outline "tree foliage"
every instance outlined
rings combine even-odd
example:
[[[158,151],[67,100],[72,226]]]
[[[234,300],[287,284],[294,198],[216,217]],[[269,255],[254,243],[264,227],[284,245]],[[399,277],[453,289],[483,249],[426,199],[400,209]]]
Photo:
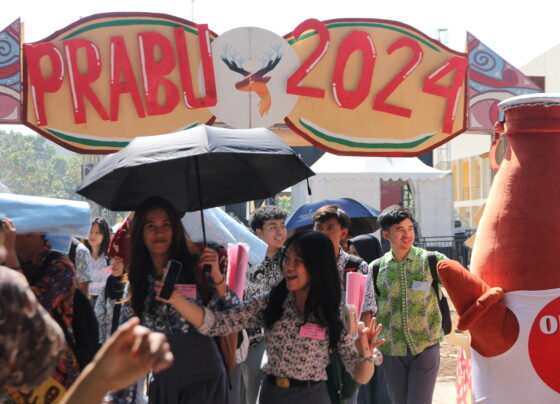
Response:
[[[81,197],[74,192],[81,180],[81,167],[82,159],[80,155],[74,154],[70,156],[64,156],[56,153],[56,149],[53,144],[40,135],[26,135],[13,131],[7,132],[0,130],[0,182],[8,186],[12,192],[20,194],[78,200]]]

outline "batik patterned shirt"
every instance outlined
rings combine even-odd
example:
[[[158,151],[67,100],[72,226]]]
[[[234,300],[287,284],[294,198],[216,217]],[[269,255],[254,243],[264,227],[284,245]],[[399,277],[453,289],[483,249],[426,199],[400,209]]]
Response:
[[[0,306],[1,310],[0,321],[0,389],[6,386],[22,389],[31,389],[36,387],[50,376],[63,351],[65,345],[64,336],[61,329],[51,317],[38,302],[23,275],[11,269],[0,266]]]
[[[37,299],[54,319],[56,313],[62,320],[68,332],[72,335],[73,301],[76,288],[75,271],[72,263],[67,256],[63,255],[51,261],[43,276],[30,286]],[[76,379],[79,373],[79,367],[76,359],[71,350],[68,348],[56,367],[53,377],[67,389]],[[22,262],[22,271],[28,280],[32,280],[40,270],[52,250],[46,244],[34,254],[29,262]]]
[[[329,345],[328,328],[322,338],[316,339],[300,335],[301,328],[304,323],[303,315],[298,312],[293,295],[289,293],[283,304],[283,314],[271,329],[265,328],[264,333],[268,362],[264,369],[265,373],[278,377],[287,377],[299,380],[309,380],[318,381],[327,379],[326,368],[329,363]],[[206,308],[203,323],[199,329],[200,333],[212,336],[225,335],[245,328],[258,327],[264,327],[264,311],[268,303],[269,294],[259,296],[245,302],[240,306],[220,312],[214,312]],[[338,346],[338,350],[347,371],[352,374],[356,363],[360,356],[355,346],[356,335],[343,332]],[[316,324],[314,316],[310,316],[307,323]]]
[[[379,338],[385,338],[386,342],[378,348],[382,353],[397,356],[407,356],[407,346],[413,355],[419,354],[426,348],[442,341],[444,336],[441,326],[442,319],[436,296],[432,287],[432,279],[426,250],[413,246],[403,261],[397,261],[390,250],[381,259],[379,271],[377,278],[377,287],[380,293],[378,297],[379,311],[377,315],[377,321],[384,325]],[[436,252],[436,261],[447,259],[446,255]]]
[[[76,288],[76,281],[74,267],[69,258],[64,256],[51,260],[44,274],[42,268],[52,250],[48,245],[44,245],[34,253],[30,260],[22,263],[22,271],[31,285],[31,290],[39,302],[53,319],[58,317],[72,338],[73,299]],[[71,349],[67,347],[59,358],[54,370],[46,382],[50,387],[45,391],[41,390],[46,385],[44,384],[35,390],[27,392],[10,388],[9,392],[10,398],[4,394],[0,394],[0,403],[4,400],[8,403],[18,403],[35,395],[40,390],[44,395],[42,402],[56,402],[62,395],[78,377],[79,371],[79,366],[75,356]]]
[[[273,257],[265,257],[265,259],[260,265],[256,266],[250,267],[247,274],[247,284],[244,291],[244,300],[248,300],[254,297],[265,294],[270,292],[272,288],[278,284],[282,278],[282,255],[285,248],[281,247]],[[252,349],[263,340],[263,330],[260,328],[249,328],[247,331],[249,338],[249,349]]]
[[[377,306],[374,292],[370,278],[370,270],[368,265],[363,259],[356,271],[368,276],[368,280],[366,286],[364,301],[362,305],[362,312],[371,312],[373,316],[377,311]],[[339,257],[337,261],[337,267],[340,275],[342,288],[343,290],[342,301],[345,301],[346,279],[346,274],[345,267],[350,256],[340,248],[339,251]]]
[[[76,245],[75,260],[76,280],[77,284],[79,284],[92,281],[92,258],[90,252],[84,244],[79,243]]]

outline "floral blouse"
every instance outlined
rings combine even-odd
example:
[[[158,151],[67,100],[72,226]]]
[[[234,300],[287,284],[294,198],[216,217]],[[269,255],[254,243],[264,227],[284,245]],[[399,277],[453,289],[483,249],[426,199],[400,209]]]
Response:
[[[161,279],[149,274],[148,282],[149,282],[148,294],[146,298],[142,317],[141,319],[142,325],[153,331],[160,332],[166,334],[180,334],[185,333],[198,332],[198,330],[191,324],[170,304],[155,300],[155,281]],[[224,296],[220,297],[214,291],[207,306],[213,310],[222,310],[240,303],[238,297],[228,287]],[[136,393],[137,383],[125,389],[109,394],[110,398],[114,404],[123,404],[134,403],[136,400],[137,391]],[[133,310],[127,297],[129,296],[129,291],[127,286],[124,294],[120,320],[119,323],[124,323],[134,316]],[[199,293],[197,293],[197,298],[188,300],[202,307],[203,302]],[[211,275],[206,273],[208,284],[212,284]]]
[[[142,317],[142,325],[154,331],[169,334],[176,334],[194,332],[198,331],[170,304],[155,300],[155,289],[156,276],[150,275],[148,279],[149,285],[149,291],[145,301],[144,309]],[[213,310],[222,310],[240,303],[236,295],[227,287],[226,294],[222,297],[220,297],[214,292],[207,306]],[[127,299],[129,293],[128,288],[125,289],[124,301],[121,313],[121,324],[127,321],[134,316],[132,307]],[[203,306],[203,300],[197,292],[197,299],[188,299],[198,305]],[[209,283],[213,284],[209,274],[205,274]]]
[[[260,265],[249,268],[247,275],[247,284],[244,291],[244,300],[248,300],[256,296],[269,293],[274,286],[282,279],[282,255],[285,249],[283,246],[272,258],[266,257]],[[252,349],[263,340],[263,331],[259,326],[258,328],[249,328],[247,331],[249,337],[250,349]]]
[[[284,303],[284,310],[281,317],[271,329],[264,328],[264,333],[268,362],[264,369],[265,373],[280,377],[287,377],[302,380],[309,380],[316,381],[327,380],[326,368],[329,363],[329,345],[328,332],[325,331],[322,337],[316,335],[317,339],[301,335],[303,323],[303,315],[297,311],[293,296],[290,292]],[[248,301],[239,306],[220,312],[215,312],[206,307],[203,324],[199,329],[200,333],[212,336],[226,335],[250,327],[264,327],[264,311],[268,302],[269,294],[259,296]],[[354,345],[357,334],[342,333],[338,347],[339,353],[348,372],[353,373],[356,361],[360,356]],[[308,321],[307,325],[315,326],[313,316]]]

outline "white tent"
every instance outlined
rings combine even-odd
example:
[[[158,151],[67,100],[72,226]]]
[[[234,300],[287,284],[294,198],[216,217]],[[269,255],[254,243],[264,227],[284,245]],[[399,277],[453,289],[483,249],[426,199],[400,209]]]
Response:
[[[292,187],[292,211],[305,203],[316,202],[326,199],[349,197],[368,204],[379,209],[381,201],[381,181],[405,181],[409,183],[413,192],[416,210],[416,219],[419,224],[421,235],[425,237],[446,236],[453,236],[453,180],[451,171],[443,171],[427,166],[417,158],[356,157],[352,156],[338,156],[326,152],[311,168],[318,175],[308,178],[313,195],[308,195],[307,188],[305,181]]]

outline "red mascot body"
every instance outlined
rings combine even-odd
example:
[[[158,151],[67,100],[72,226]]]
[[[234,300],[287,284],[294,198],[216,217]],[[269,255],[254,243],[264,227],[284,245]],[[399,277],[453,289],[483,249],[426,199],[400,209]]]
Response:
[[[505,129],[507,150],[504,160],[496,176],[478,229],[469,272],[455,261],[441,261],[438,266],[438,272],[459,316],[458,328],[471,332],[473,353],[472,375],[473,383],[473,402],[501,404],[528,403],[560,403],[560,94],[534,94],[511,98],[499,104],[505,112],[505,123],[497,123],[498,132]]]

